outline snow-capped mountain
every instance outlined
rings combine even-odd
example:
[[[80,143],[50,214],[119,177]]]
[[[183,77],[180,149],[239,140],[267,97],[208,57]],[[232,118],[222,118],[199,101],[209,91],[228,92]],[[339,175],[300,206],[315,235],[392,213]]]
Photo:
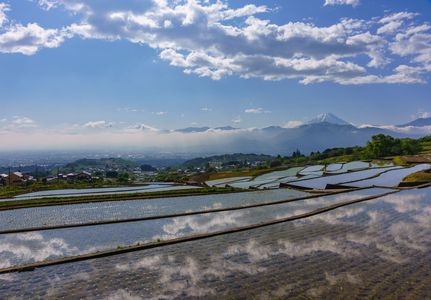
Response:
[[[323,113],[321,114],[320,114],[316,117],[308,122],[308,124],[328,123],[338,125],[351,125],[351,124],[340,118],[331,113]]]

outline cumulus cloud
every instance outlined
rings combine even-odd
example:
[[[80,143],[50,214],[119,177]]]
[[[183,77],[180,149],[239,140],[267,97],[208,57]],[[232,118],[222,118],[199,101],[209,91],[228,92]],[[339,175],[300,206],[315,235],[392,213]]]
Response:
[[[261,16],[271,11],[269,7],[250,4],[234,8],[224,1],[201,1],[195,0],[138,2],[134,1],[105,1],[102,5],[97,2],[85,0],[39,0],[39,5],[45,9],[61,6],[75,14],[81,21],[59,29],[45,29],[34,23],[23,25],[15,22],[0,33],[0,52],[33,55],[42,48],[56,48],[67,38],[78,37],[85,39],[126,40],[132,43],[147,45],[158,52],[160,59],[175,67],[183,69],[184,73],[219,80],[228,76],[238,76],[242,78],[257,78],[269,80],[297,79],[302,85],[327,81],[342,84],[357,84],[396,83],[413,84],[426,82],[423,75],[431,70],[431,41],[430,24],[417,24],[413,21],[417,14],[409,12],[400,12],[368,20],[361,20],[344,18],[328,26],[318,26],[312,23],[298,22],[275,24]],[[346,4],[356,6],[359,0],[326,0],[325,5]],[[392,70],[386,70],[385,66],[395,61],[399,64]],[[359,58],[368,57],[368,61]]]
[[[42,48],[58,48],[68,35],[67,30],[61,29],[44,29],[36,23],[30,23],[26,25],[18,24],[14,24],[10,26],[2,33],[0,31],[0,53],[20,53],[26,55],[32,55]]]
[[[328,6],[343,5],[347,5],[356,6],[360,4],[360,0],[325,0],[324,6]]]

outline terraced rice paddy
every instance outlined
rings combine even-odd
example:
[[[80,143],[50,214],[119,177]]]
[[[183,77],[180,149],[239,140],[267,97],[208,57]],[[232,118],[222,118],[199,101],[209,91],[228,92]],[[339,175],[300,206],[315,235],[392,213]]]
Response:
[[[48,257],[40,259],[36,250],[32,259],[15,254],[0,253],[3,267],[14,264],[21,264],[69,255],[74,255],[93,252],[97,250],[114,248],[119,245],[128,245],[160,239],[166,240],[187,235],[206,233],[222,230],[232,227],[239,227],[305,213],[322,207],[349,200],[353,200],[373,195],[384,194],[387,190],[377,189],[354,191],[343,195],[325,196],[317,198],[301,200],[280,204],[248,209],[178,217],[174,218],[168,218],[137,222],[62,229],[40,232],[14,234],[4,235],[0,240],[0,244],[16,248],[27,247],[37,249],[41,241],[61,241],[62,247]]]
[[[221,297],[234,298],[248,298],[252,296],[271,298],[313,298],[317,299],[350,298],[407,298],[427,299],[431,293],[430,281],[431,253],[430,227],[431,213],[431,188],[419,190],[410,190],[351,205],[303,219],[225,235],[158,248],[72,263],[39,268],[29,272],[0,274],[0,293],[3,297],[32,298],[115,298],[123,299],[128,297],[145,298],[194,298],[217,299]],[[39,241],[40,245],[49,246],[48,241],[35,234],[26,238],[32,242]],[[57,247],[61,244],[57,238]]]
[[[387,168],[383,168],[369,169],[361,171],[354,172],[336,175],[323,177],[312,179],[293,182],[290,184],[293,186],[310,189],[326,189],[328,185],[336,185],[344,182],[348,182],[360,180],[366,178],[374,177],[389,171],[393,170],[400,169],[400,167],[391,167]]]
[[[426,299],[431,298],[431,187],[421,189],[397,190],[385,188],[366,188],[321,195],[312,195],[305,192],[285,188],[237,193],[144,200],[132,200],[13,209],[0,212],[0,230],[21,229],[26,231],[21,233],[0,234],[0,294],[2,299],[64,298],[117,299],[218,299],[222,298],[235,299],[305,299],[401,298]],[[413,168],[397,169],[379,168],[306,180],[312,183],[314,188],[343,180],[368,176],[371,172],[382,171],[378,178],[388,186],[399,179],[401,175],[427,167],[420,165]],[[296,177],[287,173],[264,177],[260,181],[273,180],[266,185],[276,184],[278,180]],[[88,222],[111,221],[125,221],[121,223],[88,225]],[[66,227],[74,224],[87,224],[83,227]],[[140,217],[152,217],[146,220],[132,220]],[[77,258],[72,262],[65,261],[72,257]],[[40,263],[22,267],[35,261]]]
[[[207,186],[214,187],[212,186],[220,187],[224,187],[228,184],[234,183],[235,182],[239,182],[251,180],[253,178],[250,176],[244,176],[242,177],[232,177],[215,180],[207,181],[205,182]]]
[[[156,184],[139,187],[123,187],[117,188],[95,189],[84,189],[78,190],[74,189],[70,190],[63,190],[43,191],[20,195],[13,198],[5,199],[0,199],[0,202],[14,201],[19,200],[27,200],[45,198],[54,198],[75,197],[90,196],[109,195],[132,194],[137,193],[154,192],[169,191],[189,189],[196,189],[201,187],[196,186],[180,185]]]
[[[406,176],[421,171],[427,170],[431,168],[431,164],[422,164],[410,168],[396,169],[386,173],[386,172],[377,177],[353,182],[347,182],[343,184],[346,185],[356,187],[381,186],[388,187],[398,186]]]
[[[42,207],[36,207],[13,210],[0,211],[0,226],[1,230],[52,225],[56,225],[97,221],[126,219],[131,218],[155,216],[165,214],[169,214],[189,212],[214,208],[222,208],[235,207],[255,204],[260,203],[268,203],[283,200],[309,196],[310,194],[304,192],[286,189],[251,192],[210,195],[154,199],[117,201],[96,203],[78,204]]]
[[[223,187],[228,186],[243,189],[270,189],[279,188],[281,184],[290,184],[295,185],[301,188],[303,183],[310,179],[317,178],[327,175],[336,175],[345,174],[348,181],[359,180],[371,177],[382,172],[382,170],[388,170],[391,168],[396,168],[390,163],[380,165],[373,163],[358,161],[346,163],[336,163],[325,165],[315,165],[303,167],[298,167],[290,168],[286,170],[269,172],[253,178],[251,177],[235,177],[216,180],[205,182],[209,186],[216,186]],[[308,182],[303,186],[305,187],[315,189],[319,187],[308,186]],[[328,180],[328,184],[334,184],[344,181],[332,182],[334,180]],[[319,188],[324,189],[326,185]],[[322,182],[324,182],[328,179],[323,179]],[[364,170],[364,174],[360,172]],[[354,175],[349,173],[355,173]]]
[[[352,171],[356,171],[366,169],[372,167],[377,167],[370,164],[371,163],[359,161],[353,161],[355,162],[344,163],[342,167],[341,168],[334,171],[328,170],[325,171],[328,173],[336,173],[334,174],[340,173],[344,173]]]
[[[133,187],[120,187],[100,188],[78,189],[71,189],[55,190],[41,191],[24,194],[16,196],[15,198],[24,198],[48,196],[55,196],[62,195],[60,196],[79,194],[77,195],[85,194],[89,194],[96,193],[94,194],[111,193],[129,191],[145,190],[148,189],[164,187],[168,186],[172,186],[174,184],[168,184],[159,183],[155,184],[151,184]]]

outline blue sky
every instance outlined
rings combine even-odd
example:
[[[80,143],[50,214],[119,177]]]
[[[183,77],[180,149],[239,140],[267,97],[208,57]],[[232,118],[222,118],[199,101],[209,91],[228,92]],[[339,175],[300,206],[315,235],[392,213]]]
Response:
[[[252,0],[230,1],[149,1],[127,0],[123,1],[101,0],[0,0],[0,128],[11,134],[15,129],[20,135],[30,132],[47,133],[55,131],[77,134],[88,129],[129,128],[138,124],[157,129],[172,129],[193,126],[219,126],[230,125],[243,128],[285,124],[289,121],[303,122],[322,112],[331,112],[355,124],[402,124],[417,116],[428,116],[431,111],[431,1],[310,0],[262,1]]]

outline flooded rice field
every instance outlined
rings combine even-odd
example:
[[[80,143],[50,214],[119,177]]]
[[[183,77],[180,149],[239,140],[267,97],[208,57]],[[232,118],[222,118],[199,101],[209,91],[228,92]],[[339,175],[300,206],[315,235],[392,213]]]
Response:
[[[180,185],[155,184],[139,187],[120,187],[97,189],[81,189],[61,190],[43,191],[20,195],[13,198],[5,199],[0,199],[0,202],[14,201],[21,200],[28,200],[46,198],[54,198],[75,197],[90,196],[111,195],[128,194],[152,192],[169,191],[202,188],[198,186]]]
[[[309,180],[305,179],[298,181],[292,182],[291,185],[303,188],[314,189],[325,189],[329,185],[336,185],[341,183],[355,181],[376,176],[388,171],[396,169],[400,169],[402,167],[390,167],[386,168],[367,169],[362,171],[358,171],[354,172],[335,175],[316,178],[317,179],[311,179]],[[365,188],[368,185],[364,185]]]
[[[244,189],[270,189],[279,188],[281,184],[294,183],[291,184],[301,188],[320,189],[325,189],[327,184],[336,184],[348,181],[356,181],[372,177],[392,169],[400,168],[402,167],[396,167],[391,163],[378,164],[373,162],[354,161],[347,163],[335,163],[324,165],[314,165],[303,167],[295,167],[284,170],[270,172],[254,177],[249,176],[239,177],[234,177],[207,181],[205,185],[212,186],[223,187],[227,186]],[[323,176],[322,180],[308,181],[310,179],[319,178]],[[335,176],[331,179],[328,179],[329,176]]]
[[[270,221],[307,213],[320,208],[334,204],[387,193],[387,189],[367,189],[347,193],[340,195],[332,195],[278,204],[246,209],[176,217],[135,222],[50,230],[46,231],[37,231],[28,233],[8,234],[0,236],[0,243],[7,251],[0,251],[0,268],[8,267],[12,265],[22,264],[35,262],[72,255],[85,254],[113,248],[158,240],[167,240],[197,234],[210,233],[236,227],[240,227],[258,223]],[[51,245],[53,251],[49,252],[44,245]],[[32,255],[22,255],[26,251]],[[60,215],[60,220],[64,217]]]
[[[215,186],[216,187],[224,187],[228,184],[236,182],[245,181],[251,180],[253,178],[250,176],[244,176],[240,177],[232,177],[214,180],[204,182],[207,183],[205,184],[211,187]]]
[[[33,197],[50,196],[65,195],[84,194],[97,193],[95,194],[102,193],[107,193],[127,191],[145,190],[147,189],[164,187],[165,186],[169,186],[172,184],[163,184],[160,183],[156,184],[151,184],[139,186],[131,187],[118,187],[100,188],[78,189],[71,189],[55,190],[41,191],[24,194],[16,196],[15,198],[26,198]]]
[[[430,299],[431,293],[431,188],[408,190],[349,205],[296,220],[249,230],[145,250],[53,266],[37,268],[32,271],[0,274],[0,293],[4,299],[54,298],[93,299],[217,299],[224,297],[230,299],[305,299],[356,299],[361,298],[414,299]],[[121,229],[97,230],[81,228],[76,232],[35,232],[17,236],[2,236],[0,262],[5,263],[5,253],[15,253],[17,262],[48,259],[61,253],[72,254],[86,243],[87,247],[98,247],[94,239],[102,243],[109,241],[124,241],[124,236],[144,237],[143,232],[152,232],[148,236],[155,235],[172,237],[184,233],[205,232],[225,226],[235,226],[252,221],[257,223],[263,220],[306,211],[320,206],[387,191],[383,189],[371,189],[349,193],[292,202],[281,205],[273,205],[267,208],[247,209],[239,215],[225,214],[168,220],[158,226],[147,223],[131,223]]]
[[[359,187],[378,186],[389,187],[398,186],[406,176],[417,172],[426,170],[431,168],[431,164],[421,164],[416,166],[408,168],[397,169],[382,173],[381,175],[374,178],[367,179],[353,182],[349,182],[343,183],[348,186]]]
[[[221,194],[153,199],[113,201],[94,203],[63,205],[26,208],[15,210],[0,211],[0,230],[12,229],[50,225],[56,225],[96,221],[113,220],[142,217],[206,210],[213,208],[225,208],[264,203],[308,196],[311,194],[300,191],[285,189],[279,189],[275,190]]]

